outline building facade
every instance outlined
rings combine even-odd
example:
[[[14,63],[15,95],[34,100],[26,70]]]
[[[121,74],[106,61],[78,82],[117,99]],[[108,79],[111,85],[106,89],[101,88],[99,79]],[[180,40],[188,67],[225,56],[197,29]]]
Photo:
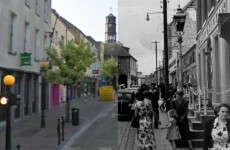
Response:
[[[58,14],[55,10],[53,10],[54,16],[55,16],[52,23],[54,31],[54,37],[55,37],[52,41],[52,47],[56,48],[59,53],[60,49],[58,44],[60,41],[65,44],[72,39],[76,44],[80,44],[82,42],[90,43],[91,49],[95,54],[96,58],[96,62],[86,69],[85,75],[85,79],[77,79],[76,83],[70,86],[70,98],[73,99],[79,98],[83,97],[86,92],[87,95],[97,96],[97,94],[99,82],[98,76],[100,76],[99,71],[101,66],[100,55],[97,54],[101,54],[101,49],[99,49],[104,47],[90,36],[87,36],[78,28],[64,18],[59,15]],[[66,97],[66,89],[67,88],[62,85],[52,85],[51,90],[52,95],[52,99],[55,99],[55,97],[60,97],[61,101],[65,101]],[[58,92],[58,88],[59,90],[61,92]]]
[[[60,55],[60,53],[59,42],[63,42],[65,44],[69,41],[74,39],[74,35],[70,32],[69,28],[68,28],[63,20],[65,19],[61,17],[56,10],[52,9],[51,19],[52,37],[52,41],[50,47],[55,48]],[[66,87],[62,85],[54,84],[49,84],[50,88],[49,87],[50,99],[50,104],[51,106],[55,106],[59,105],[62,102],[66,101]],[[56,69],[54,65],[52,69]]]
[[[129,48],[122,45],[122,43],[116,41],[117,34],[116,31],[116,17],[112,14],[111,13],[106,17],[105,30],[105,52],[104,59],[105,61],[109,59],[112,56],[117,60],[118,64],[118,74],[114,79],[113,83],[115,83],[114,85],[126,84],[125,85],[126,87],[130,87],[131,84],[136,84],[138,83],[137,72],[137,60],[129,53],[130,49]]]
[[[24,0],[22,1],[8,0],[6,1],[0,1],[1,8],[0,19],[0,33],[5,36],[0,36],[0,53],[1,51],[0,60],[0,93],[6,93],[6,88],[3,83],[3,79],[5,75],[9,74],[13,75],[16,79],[15,85],[11,87],[11,92],[15,93],[21,97],[16,106],[12,108],[12,120],[23,118],[32,114],[40,112],[41,108],[41,85],[40,66],[39,61],[45,57],[46,57],[45,49],[49,46],[50,38],[46,33],[51,32],[51,0],[44,0],[34,1]],[[5,110],[0,106],[0,122],[5,120]],[[48,100],[45,105],[46,110],[49,106]]]
[[[169,50],[169,84],[170,84],[175,88],[177,87],[179,79],[179,67],[180,47],[178,41],[178,36],[176,32],[176,26],[174,21],[172,21],[168,26],[168,30],[169,30],[168,34]],[[196,1],[194,0],[190,0],[182,9],[186,16],[184,28],[184,35],[183,33],[182,38],[183,42],[181,43],[182,57],[196,42],[196,34],[197,36],[196,27],[196,20],[197,22],[196,15]],[[183,73],[182,74],[182,81],[186,81],[183,77]],[[183,69],[185,68],[182,68],[182,72],[183,72]],[[183,60],[182,63],[183,65]]]
[[[229,77],[230,73],[230,66],[229,57],[230,59],[229,46],[230,42],[229,37],[229,28],[230,22],[229,18],[230,6],[230,1],[226,0],[197,0],[197,64],[198,68],[197,69],[197,75],[198,85],[204,94],[205,93],[207,98],[211,99],[212,103],[220,103],[222,102],[229,103],[230,93],[230,81]]]

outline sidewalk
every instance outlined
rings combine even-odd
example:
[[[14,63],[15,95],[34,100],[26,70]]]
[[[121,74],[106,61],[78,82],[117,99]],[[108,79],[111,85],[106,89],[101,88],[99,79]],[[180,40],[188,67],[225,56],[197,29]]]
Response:
[[[157,150],[172,150],[172,147],[169,141],[167,140],[166,139],[167,129],[162,130],[160,129],[155,129],[154,131],[156,143]],[[164,126],[168,124],[168,120],[167,115],[165,112],[161,112],[159,109],[159,118],[162,124],[159,126]],[[137,144],[136,139],[137,141],[137,135],[135,138],[135,146],[133,147],[137,148]],[[188,148],[176,148],[179,150],[188,150]]]
[[[155,129],[154,131],[156,143],[157,150],[172,150],[172,147],[168,140],[167,141],[165,137],[166,137],[167,130],[165,129],[163,130],[159,129]],[[163,112],[159,111],[159,118],[162,124],[161,126],[163,126],[167,125],[168,121],[167,114],[165,113],[161,113]],[[136,141],[135,142],[135,146],[133,147],[137,148],[137,141]],[[137,135],[135,139],[135,140],[137,140]]]
[[[157,147],[157,150],[172,150],[172,147],[169,141],[165,139],[167,131],[167,129],[162,130],[160,129],[155,129],[155,135]],[[167,114],[165,113],[161,113],[163,112],[159,111],[160,120],[162,124],[161,126],[163,126],[167,125],[168,121]],[[189,150],[189,148],[177,148],[177,150]],[[202,150],[202,148],[194,148],[194,150]]]
[[[62,140],[60,145],[58,145],[57,126],[57,119],[61,117],[61,116],[65,116],[65,103],[62,103],[62,104],[49,110],[45,111],[45,115],[46,127],[44,128],[40,128],[41,120],[41,114],[36,114],[33,116],[28,117],[22,120],[21,119],[17,121],[12,122],[11,135],[11,144],[12,150],[17,150],[15,145],[21,145],[21,150],[56,150],[60,149],[65,142],[75,133],[82,127],[87,123],[87,120],[80,118],[80,122],[78,126],[73,126],[71,122],[69,123],[65,123],[64,141],[63,142]],[[70,110],[72,107],[83,108],[87,105],[93,104],[98,98],[99,97],[94,98],[90,96],[88,98],[87,104],[85,104],[84,99],[84,97],[80,98],[75,98],[78,100],[71,100],[70,103]],[[1,127],[0,130],[0,150],[3,150],[5,147],[5,127]],[[71,117],[70,115],[70,119],[71,121]]]
[[[169,141],[165,139],[167,138],[166,137],[167,129],[162,130],[160,129],[155,129],[154,134],[155,132],[155,136],[156,142],[157,150],[172,150],[172,147]],[[162,124],[158,127],[162,126],[166,126],[168,123],[167,113],[163,112],[163,114],[159,109],[159,120],[160,120]]]

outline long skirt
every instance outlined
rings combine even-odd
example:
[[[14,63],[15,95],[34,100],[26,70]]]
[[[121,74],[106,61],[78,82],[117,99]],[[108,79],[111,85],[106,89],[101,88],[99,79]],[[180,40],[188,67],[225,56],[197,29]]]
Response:
[[[152,150],[156,149],[155,137],[153,128],[153,124],[152,122],[148,122],[145,120],[140,120],[140,126],[137,130],[137,142],[138,148],[136,149],[141,150]]]

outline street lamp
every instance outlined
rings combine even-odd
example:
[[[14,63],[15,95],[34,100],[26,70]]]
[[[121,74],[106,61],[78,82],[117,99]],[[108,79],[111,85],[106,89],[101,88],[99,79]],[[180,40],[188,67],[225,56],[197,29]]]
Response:
[[[168,26],[167,23],[167,0],[163,0],[163,12],[147,13],[146,21],[147,19],[147,21],[151,20],[149,18],[149,14],[163,13],[163,17],[164,31],[163,29],[164,37],[164,77],[165,93],[165,97],[164,97],[166,101],[166,110],[168,111],[170,108],[170,101],[168,100],[169,94],[169,75],[168,58],[168,43],[167,26]]]
[[[178,71],[179,69],[178,77],[179,75],[179,80],[178,87],[179,91],[182,91],[182,50],[181,43],[183,42],[182,37],[184,33],[184,27],[186,16],[186,15],[180,7],[180,5],[178,5],[177,12],[174,16],[173,19],[175,23],[176,29],[176,33],[178,36],[178,41],[177,41],[179,44],[179,68]]]
[[[41,88],[41,114],[42,112],[41,117],[41,128],[45,128],[45,111],[44,113],[45,108],[46,94],[45,95],[46,89],[45,80],[44,76],[46,73],[45,69],[41,68],[40,72],[41,72],[42,81],[41,86],[42,90]]]
[[[149,14],[154,14],[161,13],[163,12],[158,12],[148,13],[147,11],[146,20],[147,21],[149,21],[149,19],[150,21]]]
[[[157,72],[158,74],[157,69],[157,43],[160,43],[156,41],[151,43],[155,43],[155,46],[156,50],[155,48],[156,56],[156,86],[158,86],[158,76]],[[164,12],[160,12],[148,13],[147,11],[146,20],[147,21],[149,21],[150,20],[149,15],[149,14],[153,14],[162,13]]]
[[[41,128],[45,128],[45,114],[44,110],[45,111],[46,95],[46,82],[44,77],[49,67],[49,61],[47,60],[41,60],[40,63],[40,70],[42,83],[41,84],[41,114],[42,112],[41,117]]]
[[[5,150],[11,150],[11,105],[15,99],[13,99],[13,97],[10,91],[10,86],[14,85],[15,81],[15,77],[11,75],[6,75],[3,80],[4,84],[6,87],[6,94],[7,92],[6,96],[1,98],[1,104],[5,104],[6,108],[6,133],[5,137],[6,135],[5,142]]]

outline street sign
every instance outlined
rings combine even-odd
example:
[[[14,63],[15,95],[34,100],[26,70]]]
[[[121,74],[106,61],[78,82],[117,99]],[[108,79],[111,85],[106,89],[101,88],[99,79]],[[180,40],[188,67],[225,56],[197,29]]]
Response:
[[[23,66],[27,65],[31,65],[31,53],[28,53],[24,52],[26,53],[21,53],[21,65]]]
[[[93,74],[98,74],[99,72],[99,70],[93,70]]]

